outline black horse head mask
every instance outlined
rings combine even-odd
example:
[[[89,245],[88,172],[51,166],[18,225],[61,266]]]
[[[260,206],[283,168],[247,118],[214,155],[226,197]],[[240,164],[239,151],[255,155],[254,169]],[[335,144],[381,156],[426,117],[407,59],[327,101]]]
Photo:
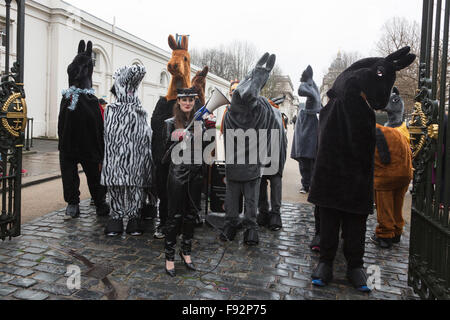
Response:
[[[372,108],[376,110],[385,108],[389,101],[391,91],[396,79],[396,72],[401,70],[407,67],[413,63],[416,57],[415,55],[410,53],[410,47],[405,47],[384,58],[368,58],[357,61],[347,69],[338,77],[329,94],[330,98],[341,95],[347,97],[365,95],[367,101]]]
[[[75,57],[72,63],[69,65],[67,70],[69,78],[69,87],[74,86],[81,89],[90,89],[92,86],[93,62],[92,57],[92,42],[88,40],[87,47],[84,40],[80,40],[78,48],[78,53]]]
[[[242,105],[250,107],[254,107],[257,103],[257,100],[260,94],[260,92],[265,85],[275,64],[276,56],[265,53],[261,59],[258,62],[256,66],[246,77],[239,85],[236,89],[233,94],[232,101],[232,105]]]

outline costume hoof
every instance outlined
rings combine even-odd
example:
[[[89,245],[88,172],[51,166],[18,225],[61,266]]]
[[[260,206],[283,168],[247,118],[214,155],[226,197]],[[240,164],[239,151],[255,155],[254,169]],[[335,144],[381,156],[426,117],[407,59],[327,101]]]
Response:
[[[280,215],[272,212],[269,224],[269,229],[272,231],[278,231],[282,229],[282,220]]]
[[[327,284],[320,279],[314,279],[312,282],[313,285],[320,287],[325,287],[326,285]]]

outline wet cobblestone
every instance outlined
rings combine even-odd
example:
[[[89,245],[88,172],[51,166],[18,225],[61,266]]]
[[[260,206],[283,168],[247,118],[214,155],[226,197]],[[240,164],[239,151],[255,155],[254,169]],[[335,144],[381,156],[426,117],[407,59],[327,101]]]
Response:
[[[346,268],[341,245],[335,262],[333,282],[326,288],[314,288],[310,280],[311,274],[318,262],[319,255],[309,250],[309,244],[314,235],[313,207],[309,205],[284,203],[282,210],[284,228],[277,233],[260,228],[260,244],[256,247],[246,247],[243,243],[243,232],[239,233],[233,242],[225,244],[218,240],[218,231],[206,225],[196,229],[192,257],[199,271],[193,272],[187,270],[178,256],[175,261],[177,277],[172,279],[164,273],[164,241],[153,239],[155,221],[146,221],[146,233],[140,237],[123,236],[116,238],[108,238],[102,233],[108,218],[95,217],[95,208],[89,206],[89,200],[81,203],[81,217],[73,220],[65,218],[64,209],[54,212],[22,226],[22,236],[0,244],[0,296],[4,299],[54,300],[59,299],[94,300],[107,299],[105,287],[100,280],[87,277],[86,272],[89,268],[80,261],[61,251],[73,249],[93,263],[113,266],[114,270],[108,277],[116,289],[119,299],[196,300],[342,300],[375,300],[382,299],[405,300],[418,299],[407,285],[409,230],[405,231],[400,244],[384,252],[368,240],[376,225],[376,216],[369,217],[366,245],[365,266],[377,265],[381,272],[381,287],[370,294],[360,294],[347,282],[345,275]],[[70,264],[80,266],[82,279],[80,289],[68,289],[67,284],[69,274],[67,268]]]

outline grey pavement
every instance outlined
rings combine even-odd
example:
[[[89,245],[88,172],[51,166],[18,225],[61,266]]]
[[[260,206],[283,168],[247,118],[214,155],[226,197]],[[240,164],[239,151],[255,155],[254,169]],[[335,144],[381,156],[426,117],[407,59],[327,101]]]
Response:
[[[67,220],[64,215],[64,209],[50,213],[22,226],[22,236],[0,244],[0,299],[45,299],[106,300],[105,288],[102,282],[85,274],[88,268],[79,261],[61,250],[74,250],[95,264],[111,266],[114,270],[108,277],[117,291],[117,299],[198,300],[396,300],[418,299],[407,285],[409,231],[407,227],[401,243],[386,251],[379,249],[368,240],[376,225],[375,215],[369,218],[365,259],[366,267],[376,266],[380,270],[381,287],[369,294],[358,293],[345,278],[346,269],[341,247],[334,267],[335,275],[333,282],[327,288],[316,288],[311,285],[310,276],[318,261],[318,255],[310,251],[308,246],[314,235],[313,207],[309,205],[284,203],[282,208],[283,230],[276,232],[260,229],[260,246],[247,248],[243,243],[242,232],[228,245],[218,241],[218,231],[206,225],[196,229],[193,245],[192,257],[198,268],[209,273],[188,271],[177,256],[175,264],[178,277],[170,278],[164,271],[164,241],[152,238],[155,222],[151,220],[146,222],[146,233],[140,237],[123,236],[116,238],[108,238],[102,233],[107,219],[96,217],[94,208],[89,206],[89,201],[82,201],[80,218]],[[78,265],[82,271],[80,288],[71,289],[66,285],[70,275],[67,268],[71,265]]]

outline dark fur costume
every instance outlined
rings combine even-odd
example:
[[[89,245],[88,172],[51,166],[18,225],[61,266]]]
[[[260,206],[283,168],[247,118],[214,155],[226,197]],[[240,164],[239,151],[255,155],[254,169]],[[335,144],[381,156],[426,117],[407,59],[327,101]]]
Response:
[[[373,109],[378,110],[383,108],[387,105],[396,76],[395,72],[404,68],[414,61],[415,55],[408,55],[409,48],[405,48],[386,58],[367,58],[359,61],[352,65],[339,76],[331,89],[327,94],[331,101],[320,111],[319,145],[310,193],[308,201],[316,205],[352,213],[365,215],[373,213],[373,183],[375,140],[375,117]],[[362,97],[362,93],[366,96],[367,101]]]
[[[79,182],[77,164],[81,163],[86,173],[90,192],[97,208],[97,214],[104,215],[108,213],[109,209],[105,202],[106,189],[100,185],[100,168],[104,155],[104,128],[101,107],[97,98],[92,94],[85,94],[91,92],[93,67],[92,58],[92,43],[88,41],[87,48],[84,41],[80,41],[77,55],[68,67],[69,87],[62,99],[58,121],[58,127],[60,159],[65,201],[70,205],[79,205]],[[69,214],[73,217],[79,216],[79,207]]]
[[[320,263],[312,274],[313,284],[320,286],[326,285],[333,277],[333,263],[339,243],[339,230],[342,224],[344,240],[344,252],[347,262],[347,276],[351,283],[360,291],[371,291],[367,287],[367,276],[363,268],[364,261],[366,222],[368,215],[373,213],[374,175],[374,158],[376,139],[374,109],[381,109],[387,106],[396,77],[396,72],[410,65],[415,59],[415,55],[409,54],[410,48],[406,47],[384,58],[371,58],[363,59],[353,64],[338,77],[328,95],[330,102],[320,111],[320,120],[319,145],[310,193],[308,200],[319,207],[320,219]]]

